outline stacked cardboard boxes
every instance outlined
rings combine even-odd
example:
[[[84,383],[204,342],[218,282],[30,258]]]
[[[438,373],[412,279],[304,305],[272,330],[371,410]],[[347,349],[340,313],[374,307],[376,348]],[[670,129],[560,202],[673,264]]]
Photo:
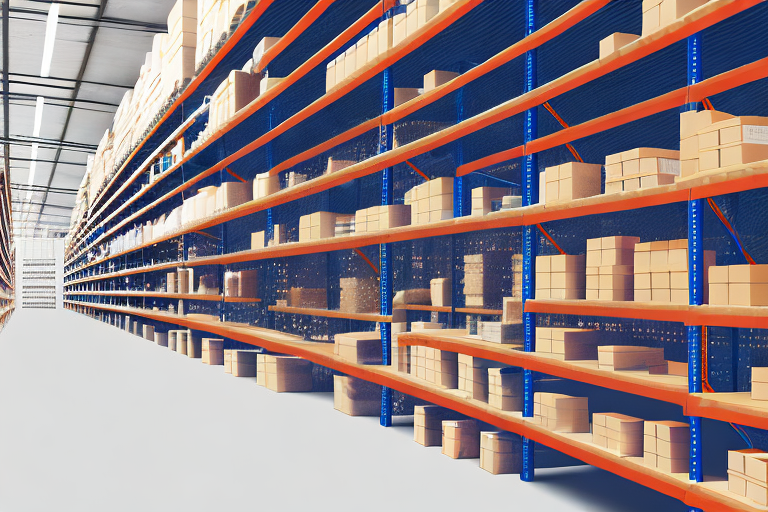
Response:
[[[621,236],[614,236],[587,240],[586,269],[586,299],[591,300],[632,301],[634,288],[634,248],[639,241],[639,237]]]
[[[380,292],[378,278],[373,277],[369,278],[340,278],[340,306],[339,311],[347,313],[378,313],[380,308]]]
[[[411,346],[410,359],[411,357],[410,373],[416,377],[425,380],[442,388],[451,389],[456,389],[459,384],[459,368],[458,361],[459,355],[454,352],[449,352],[429,347],[421,346]]]
[[[489,368],[497,368],[505,366],[500,363],[479,358],[464,354],[458,354],[458,389],[469,393],[470,398],[484,402],[488,402]]]
[[[211,135],[222,127],[242,109],[258,97],[259,93],[259,78],[251,73],[237,70],[232,70],[228,76],[218,87],[212,96],[209,108],[209,120],[206,129],[206,137]]]
[[[377,331],[371,331],[367,332],[362,332],[340,333],[335,335],[334,340],[334,354],[343,359],[359,364],[382,364],[382,346],[381,333]]]
[[[297,357],[262,354],[257,354],[257,383],[275,392],[306,392],[312,390],[312,363]]]
[[[637,148],[615,154],[606,156],[605,163],[606,175],[605,194],[649,188],[674,183],[676,176],[680,176],[680,151],[651,148]]]
[[[260,352],[249,350],[224,350],[224,359],[225,371],[236,377],[256,377],[258,364],[257,359]]]
[[[488,402],[491,407],[506,411],[521,411],[523,403],[523,389],[522,372],[514,368],[488,368]]]
[[[636,346],[624,346],[602,345],[598,347],[598,369],[617,371],[629,371],[648,370],[654,367],[666,365],[664,358],[664,348],[659,348]]]
[[[639,36],[634,34],[622,33],[617,32],[601,40],[599,44],[599,59],[602,60],[610,56],[619,51],[619,49],[637,40]]]
[[[465,419],[461,420],[444,420],[442,423],[442,453],[454,459],[471,458],[478,458],[480,455],[480,434],[479,425],[477,421],[473,419]]]
[[[494,343],[505,344],[522,343],[523,333],[523,328],[522,323],[508,323],[498,322],[478,321],[477,326],[477,334],[482,340]]]
[[[551,204],[600,195],[602,176],[602,166],[598,164],[590,164],[578,162],[571,162],[559,165],[545,168],[545,204]]]
[[[326,309],[327,307],[327,290],[324,288],[319,288],[315,289],[292,287],[289,292],[289,298],[288,302],[291,307]]]
[[[523,278],[523,254],[513,254],[512,259],[512,299],[522,300]]]
[[[268,171],[265,173],[257,174],[254,179],[253,184],[253,190],[252,195],[253,199],[259,199],[268,196],[277,192],[280,190],[280,184],[279,175],[270,175]]]
[[[704,171],[760,161],[768,158],[768,117],[748,116],[742,116],[715,122],[709,126],[697,132],[698,148],[699,171]]]
[[[224,343],[224,339],[202,338],[202,360],[203,364],[214,365],[224,365],[224,351],[223,347]]]
[[[358,378],[346,376],[334,375],[334,408],[350,416],[377,416],[380,414],[381,401],[381,387],[377,385]]]
[[[257,297],[259,282],[258,277],[260,272],[256,269],[244,270],[236,272],[225,272],[224,279],[224,297],[255,298]]]
[[[644,423],[642,419],[616,413],[593,413],[593,425],[592,440],[594,444],[605,448],[621,457],[643,457],[643,447]]]
[[[708,130],[715,123],[735,117],[725,113],[713,110],[704,110],[699,112],[691,111],[680,113],[680,144],[681,176],[683,178],[692,176],[699,172],[699,140],[698,133]],[[705,144],[709,138],[711,144],[714,134],[705,137]],[[719,142],[719,131],[718,133],[718,144]]]
[[[251,182],[239,182],[226,182],[216,189],[216,196],[215,200],[216,210],[223,210],[235,207],[250,201],[253,199],[253,186]]]
[[[561,300],[584,299],[586,294],[586,271],[584,255],[556,255],[552,256],[536,256],[536,299],[557,299]]]
[[[504,275],[507,253],[499,251],[485,253],[464,255],[464,282],[463,291],[465,298],[465,306],[470,307],[487,307],[502,303],[502,293],[499,276]]]
[[[728,487],[730,492],[749,499],[763,506],[768,506],[768,453],[751,448],[734,451],[728,451]]]
[[[265,231],[260,231],[251,234],[251,250],[258,249],[262,249],[266,247],[265,241]]]
[[[694,9],[706,3],[709,0],[643,0],[642,7],[642,35],[643,37],[669,25],[685,15]]]
[[[501,201],[503,197],[511,194],[511,190],[507,188],[491,187],[480,187],[472,189],[471,204],[471,216],[483,216],[493,211],[492,205],[494,201]]]
[[[745,265],[719,266],[712,266],[708,268],[709,292],[709,304],[716,305],[763,306],[768,306],[768,265]]]
[[[172,9],[168,17],[168,25],[169,34],[164,39],[165,44],[163,49],[162,70],[163,98],[166,98],[172,94],[173,90],[183,85],[184,81],[193,77],[195,73],[195,58],[197,38],[197,0],[178,0]]]
[[[457,419],[459,415],[454,412],[439,406],[433,405],[416,405],[414,408],[414,441],[424,446],[442,446],[442,423],[444,420]]]
[[[312,240],[316,240],[333,237],[335,233],[336,213],[330,212],[320,211],[307,215],[301,216],[299,223],[299,242]]]
[[[645,465],[656,468],[667,473],[687,473],[689,469],[690,437],[689,424],[672,421],[644,421],[644,436],[643,445]]]
[[[678,304],[689,304],[688,263],[688,242],[686,238],[681,240],[659,241],[635,244],[634,265],[634,300],[644,302],[660,302]],[[704,251],[703,263],[705,279],[703,291],[704,295],[704,302],[707,302],[708,289],[707,280],[708,268],[715,263],[715,251]]]
[[[598,360],[598,345],[600,341],[599,332],[593,329],[563,328],[553,327],[536,327],[535,349],[536,353],[549,353],[562,355],[565,360]]]
[[[480,455],[480,467],[485,470],[493,474],[519,474],[522,470],[522,441],[519,435],[514,434],[507,432],[481,432]]]
[[[575,433],[582,432],[589,432],[588,397],[574,397],[558,393],[536,392],[534,396],[534,419],[550,430],[554,431]]]
[[[424,224],[453,218],[453,178],[436,178],[421,184],[409,190],[405,195],[405,204],[411,206],[411,225]]]
[[[355,233],[373,233],[392,228],[406,226],[411,223],[411,205],[388,205],[386,206],[376,206],[361,210],[356,211],[355,216]]]
[[[768,368],[764,367],[751,367],[751,398],[754,400],[768,400]]]

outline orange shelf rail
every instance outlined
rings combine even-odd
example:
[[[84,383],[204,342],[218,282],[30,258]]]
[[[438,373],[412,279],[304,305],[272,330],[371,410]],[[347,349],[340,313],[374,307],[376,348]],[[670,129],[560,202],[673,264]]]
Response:
[[[98,305],[94,308],[87,303],[67,302],[71,305],[137,315],[212,333],[279,353],[297,356],[334,370],[397,390],[428,402],[445,407],[508,431],[516,433],[594,466],[631,480],[693,506],[715,512],[755,512],[765,510],[740,499],[715,484],[690,482],[685,474],[671,475],[645,466],[637,459],[619,457],[590,443],[590,434],[565,434],[549,431],[530,419],[521,418],[520,413],[500,411],[480,401],[468,399],[449,390],[440,389],[431,384],[384,366],[357,365],[333,355],[333,344],[308,342],[278,332],[229,323],[207,323],[164,313]]]
[[[326,309],[297,307],[271,305],[267,307],[269,311],[292,314],[321,317],[332,318],[367,321],[375,322],[392,323],[392,315],[382,315],[375,313],[352,313]]]

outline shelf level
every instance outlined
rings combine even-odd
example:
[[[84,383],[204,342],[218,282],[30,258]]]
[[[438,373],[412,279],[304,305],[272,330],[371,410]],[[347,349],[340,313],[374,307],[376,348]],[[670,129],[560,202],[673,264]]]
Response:
[[[316,308],[310,308],[270,305],[268,308],[269,311],[292,314],[332,318],[388,323],[392,323],[392,316],[381,315],[376,313],[352,313]]]

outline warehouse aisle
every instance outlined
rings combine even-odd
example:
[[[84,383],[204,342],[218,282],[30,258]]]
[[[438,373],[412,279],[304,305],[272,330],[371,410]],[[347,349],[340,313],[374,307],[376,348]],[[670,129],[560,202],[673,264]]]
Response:
[[[534,505],[538,511],[687,511],[681,503],[599,470],[587,467],[537,471],[537,483],[525,484],[515,475],[494,476],[479,469],[477,460],[456,461],[442,455],[439,448],[424,448],[412,441],[412,427],[380,428],[377,418],[351,418],[333,410],[331,394],[277,394],[256,385],[254,379],[236,379],[224,373],[221,367],[209,367],[114,328],[67,311],[17,311],[0,337],[0,504],[2,512],[209,511],[257,509],[358,511],[387,509],[465,511],[481,506],[488,510],[511,510]]]

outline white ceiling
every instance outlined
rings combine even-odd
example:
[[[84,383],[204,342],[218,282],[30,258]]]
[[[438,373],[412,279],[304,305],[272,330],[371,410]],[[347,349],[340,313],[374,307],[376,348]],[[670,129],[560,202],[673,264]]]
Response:
[[[9,128],[14,231],[17,236],[54,236],[67,231],[76,194],[45,193],[47,187],[76,191],[83,177],[87,158],[111,124],[114,113],[128,86],[132,86],[137,79],[146,54],[151,48],[154,34],[165,29],[167,17],[175,0],[70,0],[61,2],[49,78],[40,78],[48,13],[51,2],[47,0],[0,0],[0,4],[9,2],[10,17],[3,20],[3,27],[8,26],[9,54],[8,72],[10,97],[4,93],[2,101],[10,101]],[[32,193],[31,204],[22,209],[22,203],[26,199],[37,96],[45,97],[36,167],[33,184],[40,188]],[[85,62],[89,40],[95,30],[94,43]],[[85,67],[77,95],[75,89],[79,73]],[[100,23],[96,20],[101,8],[105,8]],[[3,111],[0,107],[0,130],[3,126]],[[62,140],[65,145],[57,151]],[[73,143],[83,148],[72,148]]]

